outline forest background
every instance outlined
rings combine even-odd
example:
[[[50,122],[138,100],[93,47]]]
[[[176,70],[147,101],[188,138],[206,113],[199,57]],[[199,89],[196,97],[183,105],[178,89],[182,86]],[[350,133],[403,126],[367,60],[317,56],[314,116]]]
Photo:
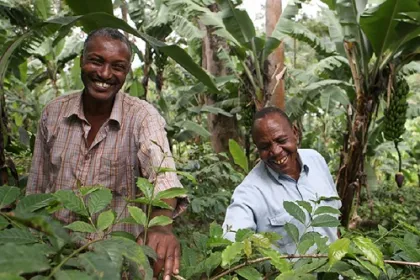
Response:
[[[54,98],[83,88],[80,78],[79,60],[86,32],[102,26],[110,26],[122,29],[133,43],[135,58],[123,90],[155,105],[167,122],[167,133],[175,160],[191,202],[188,212],[175,221],[175,228],[184,249],[184,275],[191,279],[200,275],[216,275],[218,265],[229,271],[232,265],[250,257],[241,246],[234,247],[234,256],[216,254],[219,246],[233,246],[223,242],[217,246],[209,240],[215,235],[220,238],[217,224],[221,224],[233,190],[257,161],[257,153],[250,138],[250,127],[253,114],[268,103],[282,107],[301,131],[301,147],[315,149],[324,156],[335,180],[343,203],[341,225],[345,237],[364,235],[371,238],[382,252],[381,258],[419,263],[420,190],[420,64],[416,61],[420,60],[420,3],[411,0],[361,1],[329,0],[321,1],[289,1],[279,20],[281,1],[268,1],[258,17],[267,19],[267,26],[255,26],[239,1],[186,0],[146,1],[138,0],[94,1],[15,0],[0,2],[0,40],[2,48],[0,61],[1,113],[0,167],[2,184],[24,189],[32,155],[37,126],[43,107]],[[379,272],[362,261],[336,271],[367,277],[390,279],[417,279],[420,271],[413,266],[388,266]],[[2,232],[17,228],[9,214],[19,202],[9,205],[1,202],[3,217],[0,221]],[[53,205],[50,198],[38,198],[30,213]],[[231,269],[226,277],[253,279],[249,271],[238,273]],[[12,232],[0,233],[0,245],[8,246]],[[260,275],[279,275],[260,267],[255,267]],[[335,262],[352,255],[348,247]],[[37,270],[24,271],[20,268],[17,273],[26,277]],[[7,201],[6,189],[2,189],[0,200]],[[310,264],[296,264],[292,273]],[[323,266],[319,264],[303,272],[310,273]],[[334,272],[330,270],[319,270],[327,275]],[[371,263],[381,268],[380,264],[368,258]],[[80,272],[92,272],[84,266]]]

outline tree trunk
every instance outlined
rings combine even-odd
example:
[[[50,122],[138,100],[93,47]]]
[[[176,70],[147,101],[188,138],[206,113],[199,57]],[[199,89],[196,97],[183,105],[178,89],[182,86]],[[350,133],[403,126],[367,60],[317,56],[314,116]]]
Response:
[[[342,202],[341,215],[341,223],[345,228],[349,225],[351,218],[354,198],[356,194],[360,193],[362,188],[367,186],[366,181],[366,175],[364,172],[364,166],[369,127],[374,113],[379,105],[378,92],[373,88],[366,89],[362,83],[363,79],[356,69],[354,47],[351,43],[345,43],[345,49],[349,60],[356,91],[356,101],[354,112],[350,105],[347,111],[348,115],[348,132],[344,136],[343,148],[341,152],[340,165],[337,177],[337,189]]]
[[[265,87],[265,92],[269,95],[270,99],[269,101],[271,105],[281,108],[283,111],[285,108],[285,89],[283,76],[284,62],[284,46],[282,42],[275,51],[269,55],[267,63],[266,75],[267,79]],[[271,35],[280,17],[282,10],[282,0],[266,0],[266,31],[267,37]]]
[[[208,125],[211,136],[211,142],[213,149],[216,153],[229,151],[229,144],[228,146],[229,139],[233,139],[238,142],[240,142],[240,137],[237,120],[235,114],[233,117],[229,117],[219,114],[208,114]],[[202,55],[203,58],[202,65],[209,73],[216,77],[224,76],[227,75],[225,66],[224,66],[222,61],[218,58],[217,53],[219,48],[223,48],[227,49],[228,47],[227,43],[221,38],[213,34],[212,35],[213,27],[201,27],[206,28],[206,35],[203,40]],[[218,101],[216,95],[208,94],[205,99],[206,104],[211,106]],[[213,4],[208,8],[214,12],[219,10],[217,4]]]
[[[8,175],[6,161],[5,152],[5,148],[6,144],[5,139],[7,142],[7,119],[5,109],[5,102],[4,95],[0,93],[0,186],[8,184]]]

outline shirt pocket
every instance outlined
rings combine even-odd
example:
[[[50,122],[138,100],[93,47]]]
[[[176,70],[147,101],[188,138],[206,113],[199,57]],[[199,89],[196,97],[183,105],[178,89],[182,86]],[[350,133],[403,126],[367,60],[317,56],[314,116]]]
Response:
[[[126,157],[115,159],[110,159],[102,156],[101,161],[101,168],[99,176],[100,184],[110,188],[113,193],[119,196],[128,197],[133,197],[134,185],[134,177],[133,166],[131,162],[130,158]]]
[[[269,218],[269,223],[270,231],[274,232],[281,235],[283,237],[278,241],[279,245],[284,246],[293,243],[293,239],[287,234],[285,227],[286,223],[290,223],[293,219],[293,217],[291,216],[286,212],[279,214]]]

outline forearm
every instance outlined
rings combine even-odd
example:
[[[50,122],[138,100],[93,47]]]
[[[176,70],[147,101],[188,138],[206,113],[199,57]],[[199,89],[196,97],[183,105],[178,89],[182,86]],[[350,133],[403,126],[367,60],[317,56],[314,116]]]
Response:
[[[173,217],[174,209],[176,208],[177,204],[177,199],[175,198],[171,198],[173,199],[163,199],[163,201],[169,205],[172,209],[153,208],[152,212],[151,213],[151,218],[153,218],[159,216],[165,216],[170,218],[171,220]],[[157,226],[156,229],[161,229],[172,230],[172,223],[166,226]]]

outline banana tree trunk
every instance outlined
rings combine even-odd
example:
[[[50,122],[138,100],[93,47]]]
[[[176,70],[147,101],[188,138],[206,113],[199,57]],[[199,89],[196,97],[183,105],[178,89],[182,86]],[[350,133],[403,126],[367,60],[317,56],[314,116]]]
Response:
[[[229,151],[229,139],[233,139],[238,142],[240,142],[240,137],[237,120],[235,114],[233,117],[229,117],[219,114],[213,114],[209,113],[207,118],[208,122],[208,127],[211,134],[211,142],[213,149],[216,153]],[[206,35],[203,40],[202,55],[202,67],[206,69],[211,74],[216,77],[225,76],[227,75],[227,71],[223,62],[218,57],[217,53],[220,48],[228,48],[227,43],[220,37],[213,34],[213,27],[209,27],[201,25],[202,29],[206,31]],[[205,98],[206,104],[211,106],[218,101],[216,95],[208,94]],[[217,4],[209,5],[209,9],[214,12],[219,10]]]
[[[268,62],[267,68],[267,79],[265,87],[266,94],[270,95],[270,101],[271,105],[281,108],[283,111],[285,108],[285,89],[283,75],[282,75],[284,67],[284,46],[282,42],[275,51],[269,55],[267,62]],[[266,0],[266,35],[270,37],[280,17],[282,10],[282,0]]]
[[[362,84],[363,79],[356,69],[354,44],[349,43],[345,43],[345,48],[348,58],[355,86],[356,94],[356,102],[354,112],[350,104],[347,109],[348,127],[347,132],[344,136],[344,141],[340,159],[340,165],[337,177],[337,189],[342,202],[341,215],[341,223],[344,227],[348,227],[355,212],[353,212],[354,198],[357,194],[358,197],[362,188],[367,187],[366,180],[366,175],[364,171],[364,167],[369,128],[373,115],[376,111],[379,103],[379,94],[375,88],[368,88]]]

